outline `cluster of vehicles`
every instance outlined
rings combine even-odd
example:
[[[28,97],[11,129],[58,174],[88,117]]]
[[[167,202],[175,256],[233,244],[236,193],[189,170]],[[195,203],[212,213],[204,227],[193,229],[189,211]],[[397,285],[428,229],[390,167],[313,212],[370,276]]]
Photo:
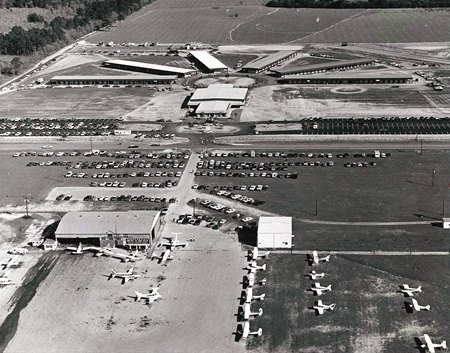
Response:
[[[202,224],[202,222],[206,222],[204,224],[207,228],[211,228],[216,230],[218,229],[226,223],[226,219],[224,219],[216,220],[215,217],[211,216],[198,214],[194,215],[190,214],[183,214],[178,217],[175,222],[181,224],[188,224],[198,226]]]
[[[214,195],[225,197],[242,203],[249,204],[254,206],[258,206],[264,204],[264,201],[256,200],[254,198],[234,193],[228,191],[222,190],[217,191],[211,190],[210,194],[216,194]]]
[[[9,258],[9,260],[1,264],[3,272],[0,273],[0,286],[13,285],[15,284],[15,282],[8,278],[8,274],[5,270],[9,269],[13,269],[19,267],[21,263],[22,262],[18,260],[16,256],[14,257]],[[28,248],[16,247],[16,248],[9,249],[8,254],[15,255],[26,255],[28,252]]]
[[[245,223],[251,222],[253,219],[252,217],[246,216],[239,213],[236,213],[236,209],[228,207],[225,206],[218,203],[213,202],[209,200],[201,199],[197,199],[196,198],[195,203],[205,207],[219,212],[223,212],[226,214],[234,214],[233,218],[237,219]]]
[[[269,185],[260,185],[262,184],[256,185],[220,185],[222,186],[216,185],[213,186],[201,184],[195,184],[191,187],[194,189],[201,190],[209,190],[213,191],[210,193],[215,193],[220,190],[224,190],[229,191],[237,190],[246,191],[246,190],[251,191],[265,191],[269,189]]]
[[[166,203],[174,203],[178,200],[174,197],[168,199],[164,197],[163,198],[157,197],[151,197],[143,195],[124,195],[114,196],[108,197],[110,196],[104,196],[86,195],[83,199],[83,201],[88,201],[93,202],[97,201],[120,202],[143,202]]]

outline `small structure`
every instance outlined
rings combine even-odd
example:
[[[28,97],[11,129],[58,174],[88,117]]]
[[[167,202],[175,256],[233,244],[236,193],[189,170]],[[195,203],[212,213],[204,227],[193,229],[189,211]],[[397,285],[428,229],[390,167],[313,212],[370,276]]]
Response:
[[[259,219],[257,235],[257,244],[258,248],[291,248],[293,235],[292,234],[292,217],[260,217]]]
[[[442,221],[442,225],[444,229],[450,229],[450,218],[443,218]]]
[[[127,135],[131,135],[131,130],[120,129],[116,129],[115,131],[114,129],[114,135],[116,136]]]
[[[58,243],[56,239],[52,239],[48,238],[42,243],[44,251],[52,251],[56,250]]]
[[[103,75],[99,76],[82,76],[78,75],[70,76],[54,76],[49,80],[48,84],[57,85],[105,85],[103,84],[112,85],[142,85],[165,84],[171,84],[175,82],[178,76],[176,75],[130,75],[124,76],[120,75],[114,76],[113,75],[107,76]]]
[[[196,50],[194,51],[190,51],[190,55],[193,60],[202,71],[209,73],[227,73],[229,68],[207,51],[201,50]]]

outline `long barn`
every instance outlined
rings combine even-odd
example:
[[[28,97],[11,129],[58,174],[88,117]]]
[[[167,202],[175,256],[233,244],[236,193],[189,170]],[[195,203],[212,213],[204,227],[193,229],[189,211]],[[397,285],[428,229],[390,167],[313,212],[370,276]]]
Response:
[[[164,65],[153,64],[133,61],[123,60],[118,59],[114,60],[109,60],[104,62],[103,66],[110,68],[123,70],[130,71],[134,71],[158,75],[175,75],[179,77],[188,77],[193,75],[197,72],[195,70],[183,68]]]

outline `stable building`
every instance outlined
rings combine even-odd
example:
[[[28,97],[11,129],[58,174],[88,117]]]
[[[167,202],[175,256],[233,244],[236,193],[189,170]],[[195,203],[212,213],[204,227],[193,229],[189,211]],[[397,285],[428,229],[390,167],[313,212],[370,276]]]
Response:
[[[54,76],[49,80],[48,84],[57,85],[106,85],[143,85],[166,84],[173,84],[176,80],[178,76],[174,75],[130,75],[126,76]]]
[[[364,71],[365,72],[351,73],[345,73],[341,72],[321,74],[303,75],[288,75],[278,80],[278,83],[283,84],[403,84],[413,82],[413,76],[402,72]]]
[[[298,75],[318,73],[329,71],[351,69],[371,65],[375,63],[375,60],[371,58],[366,58],[364,59],[358,59],[338,61],[331,61],[326,63],[307,65],[287,67],[276,69],[271,70],[276,76],[280,77],[284,77],[290,75]]]
[[[271,68],[280,64],[297,56],[297,51],[278,51],[278,52],[265,56],[261,57],[250,62],[246,64],[242,67],[241,72],[246,73],[252,73],[256,74],[267,71]]]
[[[145,250],[153,244],[162,224],[160,215],[160,211],[136,211],[117,212],[69,212],[62,218],[55,232],[55,238],[60,243],[77,243],[81,242],[98,246],[117,246],[126,248],[130,250],[138,249]]]
[[[196,72],[195,70],[183,68],[164,65],[153,64],[126,60],[114,59],[116,60],[109,60],[104,62],[103,66],[110,68],[123,70],[140,72],[149,74],[162,75],[175,75],[178,77],[189,77],[195,74]]]
[[[259,219],[257,235],[257,248],[291,248],[293,235],[292,234],[292,217],[260,217]]]
[[[189,51],[190,56],[195,63],[203,72],[219,74],[220,73],[227,73],[229,68],[207,51],[199,50]]]

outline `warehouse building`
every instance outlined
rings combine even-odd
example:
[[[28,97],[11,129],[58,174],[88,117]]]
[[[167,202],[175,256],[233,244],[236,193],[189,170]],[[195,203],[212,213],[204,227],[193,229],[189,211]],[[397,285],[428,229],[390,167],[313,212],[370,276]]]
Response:
[[[262,248],[291,248],[293,235],[292,234],[292,217],[260,217],[259,219],[257,235],[257,247]]]
[[[199,50],[190,51],[190,56],[196,64],[203,72],[210,73],[228,73],[228,67],[221,62],[207,51]]]
[[[69,212],[62,218],[55,232],[55,238],[60,243],[77,243],[81,242],[98,246],[117,246],[124,247],[131,250],[136,249],[146,249],[153,244],[162,224],[159,211],[133,211],[122,212]]]
[[[226,117],[230,111],[231,108],[238,108],[242,106],[246,103],[248,92],[248,88],[236,88],[231,84],[212,84],[205,88],[198,88],[191,97],[188,103],[188,107],[198,116],[209,116]]]
[[[110,68],[123,70],[130,71],[134,71],[157,75],[175,75],[178,77],[189,77],[196,73],[196,71],[191,69],[182,68],[164,65],[145,63],[133,61],[123,60],[118,59],[116,60],[109,60],[104,62],[103,66]]]
[[[307,65],[287,67],[278,69],[273,69],[271,70],[275,75],[280,77],[284,77],[288,75],[297,75],[319,73],[329,71],[339,70],[343,70],[355,68],[362,67],[374,64],[376,60],[369,58],[364,59],[358,59],[339,61],[331,61],[326,63]]]
[[[164,76],[160,75],[137,75],[133,76],[127,75],[129,76],[54,76],[49,80],[48,84],[59,85],[102,85],[106,84],[111,85],[139,85],[162,84],[171,84],[175,82],[178,76],[174,75],[168,75]]]
[[[297,56],[297,51],[278,51],[277,53],[271,54],[267,56],[261,57],[246,64],[242,67],[241,71],[245,73],[259,73],[264,72],[275,66],[280,64]]]
[[[376,72],[344,73],[332,73],[324,74],[302,75],[288,75],[278,80],[278,83],[285,84],[384,84],[402,84],[412,82],[413,78],[412,75],[399,72]]]

